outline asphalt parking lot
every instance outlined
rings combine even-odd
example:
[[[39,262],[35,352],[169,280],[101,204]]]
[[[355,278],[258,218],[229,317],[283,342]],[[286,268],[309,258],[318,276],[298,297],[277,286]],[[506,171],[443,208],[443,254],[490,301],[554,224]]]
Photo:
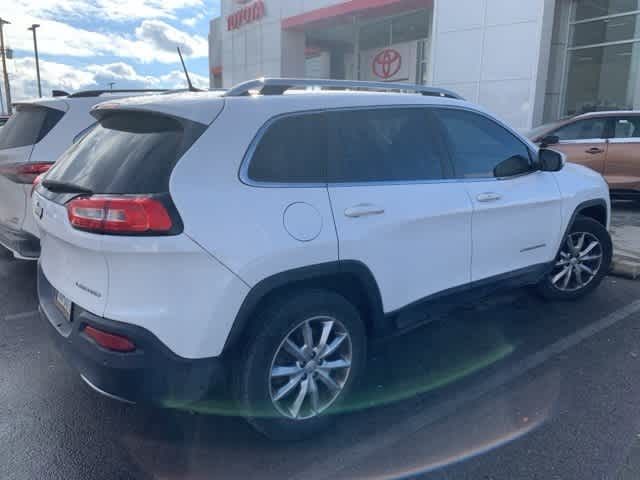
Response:
[[[522,289],[476,304],[466,304],[410,334],[373,345],[369,357],[370,372],[347,415],[341,416],[332,430],[304,443],[286,444],[267,441],[248,427],[225,401],[203,403],[193,411],[163,410],[122,404],[100,397],[83,384],[54,348],[36,311],[35,264],[16,261],[2,250],[0,260],[0,479],[127,479],[293,478],[298,479],[374,478],[493,479],[640,478],[640,283],[609,276],[595,294],[576,303],[546,304]]]

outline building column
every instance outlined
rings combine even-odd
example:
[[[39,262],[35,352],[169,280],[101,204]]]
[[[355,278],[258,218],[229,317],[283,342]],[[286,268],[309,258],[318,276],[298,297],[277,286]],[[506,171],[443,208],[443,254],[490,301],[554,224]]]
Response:
[[[301,78],[305,76],[305,63],[306,59],[305,55],[306,37],[304,32],[291,31],[283,30],[281,47],[282,51],[281,75],[284,77],[292,77]]]

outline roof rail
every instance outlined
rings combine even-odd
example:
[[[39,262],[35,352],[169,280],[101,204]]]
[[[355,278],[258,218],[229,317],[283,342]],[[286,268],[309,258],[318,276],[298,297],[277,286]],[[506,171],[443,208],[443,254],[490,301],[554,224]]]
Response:
[[[288,90],[296,88],[321,88],[341,90],[397,91],[421,94],[427,96],[435,96],[463,100],[461,96],[449,90],[440,88],[413,84],[364,81],[318,79],[281,78],[261,78],[238,84],[230,89],[224,96],[230,97],[245,96],[255,93],[265,95],[281,95]]]
[[[106,89],[102,90],[90,90],[77,92],[72,94],[68,95],[68,98],[74,98],[97,97],[106,93],[164,93],[170,91],[169,89],[121,89],[115,90]]]

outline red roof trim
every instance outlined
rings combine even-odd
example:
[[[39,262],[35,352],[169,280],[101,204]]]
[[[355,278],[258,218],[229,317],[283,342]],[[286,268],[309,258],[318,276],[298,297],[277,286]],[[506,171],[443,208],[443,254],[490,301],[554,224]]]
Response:
[[[430,7],[434,0],[351,0],[346,2],[318,9],[308,12],[286,18],[282,20],[282,28],[285,30],[301,30],[314,24],[338,20],[342,17],[347,17],[359,13],[365,13],[375,14],[374,10],[383,10],[378,14],[383,15],[388,11],[397,12],[424,7]]]

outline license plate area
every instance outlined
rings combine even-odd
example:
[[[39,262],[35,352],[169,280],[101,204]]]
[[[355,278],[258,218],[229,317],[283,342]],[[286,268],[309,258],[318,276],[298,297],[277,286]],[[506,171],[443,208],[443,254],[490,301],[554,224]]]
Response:
[[[61,312],[64,318],[67,322],[71,322],[72,315],[73,303],[61,293],[58,291],[56,291],[54,297],[54,302],[59,311]]]

